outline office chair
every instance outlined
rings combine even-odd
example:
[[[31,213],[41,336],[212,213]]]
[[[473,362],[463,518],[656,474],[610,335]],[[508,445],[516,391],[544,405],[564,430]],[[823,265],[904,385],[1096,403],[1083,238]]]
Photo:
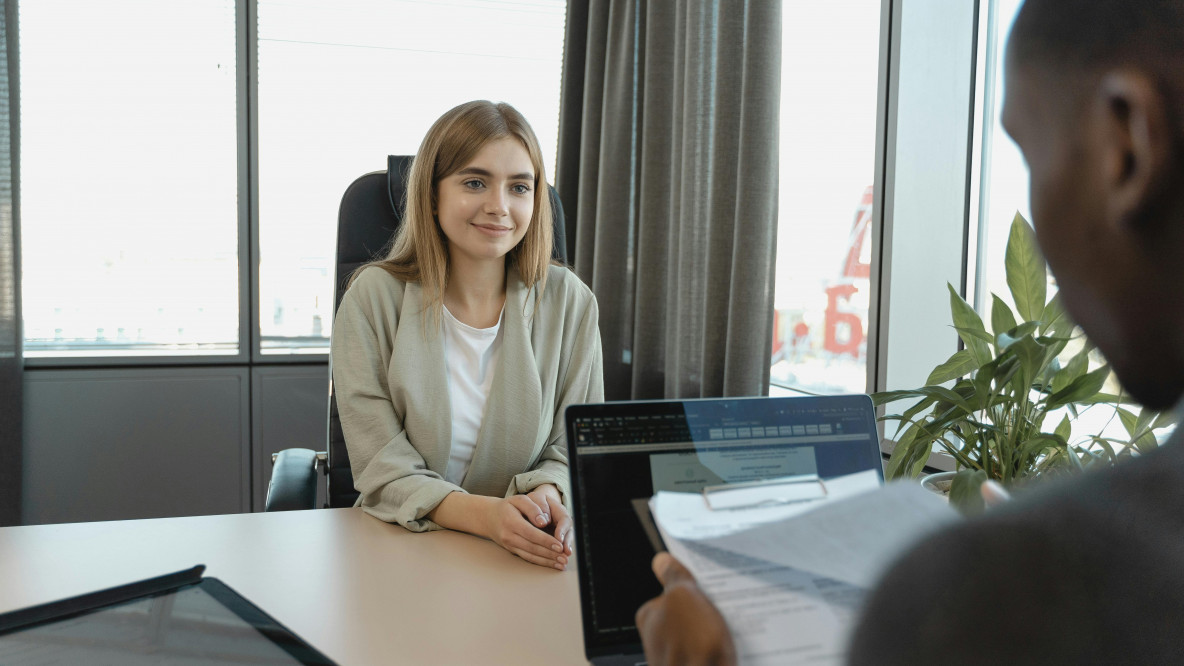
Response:
[[[364,174],[351,183],[343,195],[339,210],[336,256],[334,314],[340,304],[351,275],[358,267],[386,253],[401,222],[405,203],[405,179],[412,160],[411,156],[388,156],[388,170]],[[326,507],[333,508],[353,506],[358,498],[336,404],[332,380],[330,375],[328,406],[328,448],[326,452],[315,452],[309,449],[286,449],[273,456],[273,468],[263,511],[316,509],[318,471],[323,472],[326,479]],[[548,186],[553,213],[553,258],[566,264],[565,224],[562,205],[554,188]]]

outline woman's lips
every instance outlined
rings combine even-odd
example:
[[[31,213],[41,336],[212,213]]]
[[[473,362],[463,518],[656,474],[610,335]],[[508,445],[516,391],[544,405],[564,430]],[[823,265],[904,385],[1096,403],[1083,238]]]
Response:
[[[512,231],[511,227],[495,225],[482,225],[478,224],[473,226],[484,234],[494,237],[499,237],[507,235]]]

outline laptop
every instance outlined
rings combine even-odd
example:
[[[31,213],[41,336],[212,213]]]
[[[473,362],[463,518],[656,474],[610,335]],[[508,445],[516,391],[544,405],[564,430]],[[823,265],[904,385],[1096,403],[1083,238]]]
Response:
[[[633,615],[642,604],[662,591],[649,566],[655,549],[635,511],[634,500],[649,498],[658,491],[700,492],[704,487],[805,475],[827,479],[873,469],[884,479],[874,406],[867,394],[811,397],[710,399],[573,405],[566,410],[573,516],[585,654],[595,665],[640,664],[646,663]]]
[[[119,664],[123,666],[173,664],[198,665],[246,664],[328,666],[335,663],[216,578],[202,578],[203,564],[191,569],[46,604],[0,614],[0,664],[15,666],[53,664]]]

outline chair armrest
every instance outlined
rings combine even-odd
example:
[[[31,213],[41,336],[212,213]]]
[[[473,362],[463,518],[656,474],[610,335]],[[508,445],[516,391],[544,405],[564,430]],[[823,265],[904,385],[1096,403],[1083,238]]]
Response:
[[[317,453],[309,449],[295,448],[280,451],[275,458],[264,507],[264,512],[312,509],[316,508]]]

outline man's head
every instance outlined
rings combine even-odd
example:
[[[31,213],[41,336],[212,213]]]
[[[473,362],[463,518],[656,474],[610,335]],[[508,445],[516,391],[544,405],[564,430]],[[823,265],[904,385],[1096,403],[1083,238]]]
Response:
[[[1170,407],[1184,392],[1184,0],[1027,0],[1013,27],[1006,55],[1004,125],[1023,152],[1030,168],[1032,217],[1038,238],[1059,285],[1066,306],[1113,365],[1125,387],[1150,408]]]

